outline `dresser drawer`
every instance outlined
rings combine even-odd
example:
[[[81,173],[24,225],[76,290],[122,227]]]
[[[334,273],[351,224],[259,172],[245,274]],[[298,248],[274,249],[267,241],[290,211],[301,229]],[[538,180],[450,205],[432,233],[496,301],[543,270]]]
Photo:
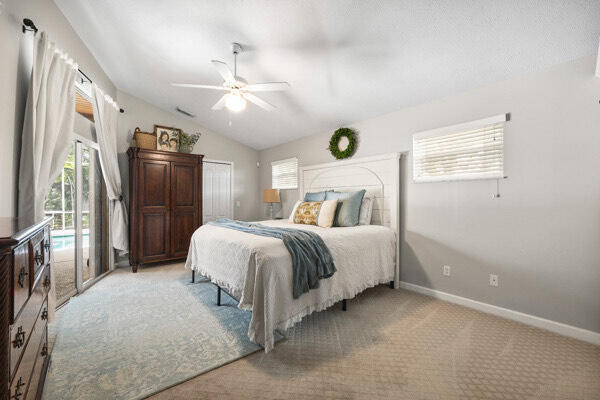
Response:
[[[40,381],[42,381],[42,371],[48,355],[47,330],[47,326],[45,326],[43,330],[41,341],[39,345],[37,356],[35,361],[35,365],[31,376],[28,388],[26,389],[25,398],[28,399],[35,399],[38,391],[40,387]]]
[[[30,239],[30,251],[32,263],[32,270],[33,272],[30,277],[31,283],[33,283],[37,276],[39,271],[46,265],[48,259],[45,256],[45,250],[44,246],[45,238],[45,232],[46,231],[42,230],[39,232]]]
[[[24,352],[23,351],[23,356],[19,363],[10,387],[10,399],[23,399],[25,394],[29,386],[30,381],[32,377],[32,371],[39,353],[41,340],[44,338],[47,330],[46,320],[42,320],[40,315],[35,324]]]
[[[29,276],[30,272],[29,263],[29,248],[27,242],[14,249],[13,278],[13,289],[14,287],[13,304],[12,321],[14,321],[25,303],[29,295],[30,284],[30,280]]]
[[[31,296],[24,307],[22,312],[14,323],[10,327],[9,331],[10,343],[10,372],[12,377],[22,353],[29,338],[36,319],[47,320],[47,303],[44,302],[49,286],[49,267],[46,267],[44,271],[36,282]]]

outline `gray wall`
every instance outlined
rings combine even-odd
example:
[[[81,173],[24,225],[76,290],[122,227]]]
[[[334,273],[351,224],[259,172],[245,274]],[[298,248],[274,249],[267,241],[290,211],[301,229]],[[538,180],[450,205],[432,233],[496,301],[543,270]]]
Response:
[[[0,16],[0,89],[0,134],[2,139],[0,149],[0,183],[9,190],[0,197],[0,217],[12,217],[16,215],[16,203],[19,153],[23,114],[31,68],[32,56],[32,33],[23,34],[21,30],[23,17],[32,19],[39,29],[46,31],[51,38],[78,63],[85,73],[108,93],[114,96],[117,90],[63,15],[51,0],[7,0],[4,11]]]
[[[201,136],[194,148],[194,154],[204,154],[207,159],[234,161],[234,217],[243,220],[253,220],[257,218],[258,203],[259,171],[256,165],[259,158],[258,151],[222,136],[209,131],[199,125],[192,119],[162,110],[144,101],[126,93],[118,91],[117,100],[118,104],[127,111],[119,117],[119,130],[120,138],[118,145],[123,189],[127,198],[128,184],[128,161],[125,153],[130,145],[134,130],[137,126],[143,131],[152,132],[154,124],[179,128],[188,133],[195,133],[200,132]],[[236,205],[239,200],[240,207]]]
[[[359,133],[360,141],[356,157],[392,152],[407,152],[402,173],[402,205],[403,229],[401,273],[404,281],[591,330],[600,332],[600,130],[600,79],[594,77],[595,57],[588,57],[514,79],[425,104],[405,109],[352,125]],[[413,184],[410,155],[411,135],[416,132],[503,113],[510,112],[512,120],[505,125],[505,173],[509,178],[500,182],[500,199],[491,199],[496,188],[496,181],[474,181]],[[331,131],[261,151],[261,189],[271,187],[270,161],[297,156],[301,165],[333,161],[327,149]],[[298,192],[282,191],[284,216],[288,215]],[[499,288],[488,287],[489,273],[499,274]],[[451,277],[441,276],[444,263],[452,267]]]
[[[117,100],[127,111],[120,120],[122,138],[119,143],[119,149],[123,154],[129,145],[131,133],[135,127],[151,130],[154,123],[180,127],[186,131],[195,132],[199,131],[204,134],[194,150],[203,153],[209,158],[235,161],[235,199],[240,201],[240,207],[235,207],[235,217],[242,219],[256,219],[258,207],[258,171],[256,165],[258,158],[258,152],[234,141],[205,130],[190,120],[158,109],[148,103],[121,92],[117,93],[116,88],[52,0],[8,0],[0,17],[0,89],[0,122],[2,142],[0,149],[0,181],[3,186],[9,188],[8,193],[0,197],[0,217],[15,217],[16,210],[17,187],[21,129],[32,59],[32,33],[25,35],[21,32],[21,22],[23,18],[30,18],[35,22],[39,29],[47,32],[52,40],[62,49],[69,53],[84,72],[108,94]],[[90,124],[83,118],[76,116],[75,132],[90,137]],[[124,178],[123,187],[127,192],[127,169],[123,169]],[[126,167],[128,163],[124,162],[121,154],[121,166]]]

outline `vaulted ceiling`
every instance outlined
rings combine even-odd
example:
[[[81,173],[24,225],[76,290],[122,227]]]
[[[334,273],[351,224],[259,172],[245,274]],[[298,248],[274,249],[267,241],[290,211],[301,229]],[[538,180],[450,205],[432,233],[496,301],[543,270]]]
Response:
[[[600,35],[600,1],[541,0],[537,1],[461,0],[433,1],[305,0],[301,1],[185,0],[54,0],[118,88],[166,110],[174,111],[177,106],[193,113],[198,124],[257,149],[261,149],[417,104],[595,53]],[[169,82],[189,82],[220,85],[222,80],[209,61],[217,58],[232,65],[231,42],[240,42],[245,50],[238,58],[238,74],[250,82],[287,81],[292,85],[288,92],[259,93],[261,97],[279,107],[268,113],[250,103],[244,112],[211,111],[222,92],[171,87]]]

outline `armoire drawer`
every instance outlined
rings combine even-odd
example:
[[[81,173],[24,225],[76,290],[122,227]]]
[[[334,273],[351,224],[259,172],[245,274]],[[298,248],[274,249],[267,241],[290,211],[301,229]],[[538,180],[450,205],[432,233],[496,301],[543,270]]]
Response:
[[[45,250],[44,246],[45,240],[45,234],[43,229],[30,239],[30,246],[32,258],[32,267],[33,273],[30,278],[32,283],[33,283],[38,274],[42,267],[46,265],[47,259],[45,255]]]
[[[10,399],[23,399],[28,389],[30,380],[32,377],[32,373],[40,348],[41,341],[46,338],[47,325],[45,320],[38,318],[33,329],[22,358],[12,379],[10,390]],[[37,377],[32,378],[37,379]]]
[[[30,283],[29,272],[30,274],[29,261],[29,248],[27,242],[14,249],[13,278],[13,286],[14,290],[13,303],[13,309],[12,320],[14,321],[25,303],[29,295]]]
[[[49,276],[49,267],[46,267],[41,277],[37,280],[32,294],[19,317],[10,327],[9,331],[10,339],[10,373],[12,378],[15,369],[27,342],[31,334],[33,326],[38,318],[46,322],[48,313],[47,304],[45,301],[49,286],[43,286]]]

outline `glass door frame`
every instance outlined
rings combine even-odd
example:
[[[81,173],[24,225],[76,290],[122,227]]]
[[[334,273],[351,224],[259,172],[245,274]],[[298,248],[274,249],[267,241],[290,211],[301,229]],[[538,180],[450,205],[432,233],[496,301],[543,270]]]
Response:
[[[74,137],[75,153],[74,151],[75,168],[75,181],[74,216],[75,240],[75,282],[78,295],[86,290],[98,281],[114,270],[114,252],[112,246],[111,230],[112,210],[111,204],[109,203],[108,211],[109,211],[107,228],[108,230],[108,270],[95,277],[83,282],[83,269],[84,265],[83,254],[83,229],[82,225],[83,187],[82,164],[82,144],[91,149],[95,149],[98,155],[100,151],[98,144],[75,133]],[[90,163],[89,169],[94,168]],[[106,197],[106,192],[102,194]],[[104,179],[102,175],[101,179]]]

